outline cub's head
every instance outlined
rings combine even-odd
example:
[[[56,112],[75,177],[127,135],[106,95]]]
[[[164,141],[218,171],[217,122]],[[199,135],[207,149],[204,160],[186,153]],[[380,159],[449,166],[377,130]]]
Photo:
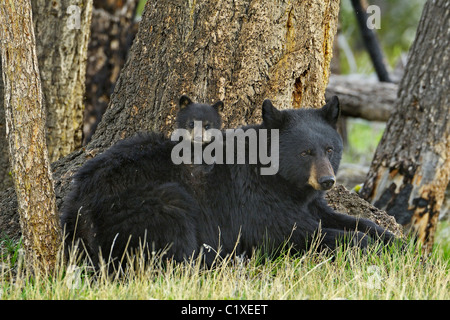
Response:
[[[343,146],[341,137],[336,130],[336,125],[340,112],[339,100],[335,95],[327,104],[320,109],[294,109],[279,111],[272,104],[270,100],[265,100],[262,109],[263,123],[262,127],[269,129],[279,129],[279,170],[278,174],[298,188],[302,189],[311,188],[318,190],[330,190],[336,182],[336,175],[342,155]]]
[[[176,120],[176,127],[188,130],[192,141],[194,141],[194,135],[197,134],[202,136],[202,142],[210,141],[210,137],[207,137],[207,129],[221,129],[222,125],[222,119],[219,112],[221,112],[224,105],[222,101],[219,101],[212,105],[193,103],[189,97],[182,95],[179,101],[179,109]],[[198,128],[195,128],[197,124]]]

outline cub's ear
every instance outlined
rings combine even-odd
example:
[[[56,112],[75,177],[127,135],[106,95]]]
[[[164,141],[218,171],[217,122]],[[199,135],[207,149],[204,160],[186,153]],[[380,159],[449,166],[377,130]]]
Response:
[[[280,128],[283,122],[283,116],[282,112],[277,109],[273,106],[271,101],[269,99],[265,99],[262,105],[262,114],[263,122],[267,128]]]
[[[220,101],[216,102],[213,106],[212,104],[212,108],[214,108],[217,112],[221,112],[223,110],[224,104],[222,101]]]
[[[334,127],[335,127],[341,111],[338,96],[334,96],[329,99],[329,100],[326,104],[326,105],[321,108],[321,112],[326,121]]]
[[[179,104],[180,109],[182,109],[191,104],[192,103],[191,99],[187,96],[185,95],[183,95],[180,97]]]

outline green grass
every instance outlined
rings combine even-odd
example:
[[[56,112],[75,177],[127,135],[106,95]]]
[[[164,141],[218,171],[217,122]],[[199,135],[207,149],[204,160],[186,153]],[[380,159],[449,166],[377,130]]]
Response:
[[[249,260],[238,259],[219,261],[214,269],[204,269],[197,260],[190,263],[178,263],[168,262],[163,268],[158,257],[148,266],[128,270],[120,275],[99,271],[94,273],[88,264],[80,264],[67,267],[61,263],[54,275],[42,274],[31,275],[30,271],[25,267],[21,256],[14,262],[3,254],[0,269],[0,299],[211,299],[450,299],[449,280],[449,261],[440,249],[434,251],[432,255],[426,259],[413,250],[407,250],[402,252],[385,250],[378,252],[374,249],[366,253],[353,249],[340,249],[332,253],[318,253],[312,250],[302,255],[294,257],[288,253],[274,260],[264,261],[255,257]]]
[[[343,162],[360,164],[369,166],[377,146],[382,137],[385,127],[385,123],[376,122],[372,122],[360,119],[349,118],[347,121],[347,129],[348,145],[344,151],[343,158]]]
[[[444,260],[450,261],[450,221],[446,220],[448,221],[439,221],[437,227],[435,239],[435,246],[436,246],[435,250],[439,250],[440,251],[442,256]]]

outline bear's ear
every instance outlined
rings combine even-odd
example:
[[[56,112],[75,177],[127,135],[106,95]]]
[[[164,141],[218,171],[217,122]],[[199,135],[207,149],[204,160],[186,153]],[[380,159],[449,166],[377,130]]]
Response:
[[[222,101],[220,101],[216,102],[213,106],[212,104],[212,108],[214,108],[217,112],[221,112],[223,110],[224,104]]]
[[[262,114],[263,122],[267,128],[280,128],[283,122],[283,116],[282,112],[277,109],[273,106],[271,101],[269,99],[265,99],[263,103],[262,108]]]
[[[187,96],[185,95],[183,95],[180,97],[179,104],[180,109],[182,109],[191,104],[192,103],[191,99]]]
[[[326,104],[326,105],[322,107],[321,112],[323,116],[329,124],[330,123],[334,128],[340,115],[340,107],[339,100],[337,96],[333,96]]]

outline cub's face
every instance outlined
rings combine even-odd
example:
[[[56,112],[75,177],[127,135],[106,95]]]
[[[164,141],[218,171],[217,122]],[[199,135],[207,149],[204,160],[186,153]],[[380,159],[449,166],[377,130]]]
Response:
[[[267,128],[279,128],[279,175],[299,189],[312,188],[316,190],[327,190],[332,188],[336,180],[336,175],[342,155],[342,140],[336,129],[336,123],[340,113],[339,104],[336,96],[321,109],[303,109],[279,111],[272,106],[270,102],[264,102],[263,109],[263,125]]]
[[[192,141],[194,141],[194,135],[201,135],[201,140],[204,142],[209,142],[211,138],[208,134],[207,130],[212,129],[221,129],[222,125],[222,120],[219,112],[223,109],[223,102],[219,101],[213,105],[201,104],[193,103],[187,96],[183,96],[180,98],[179,111],[176,120],[177,128],[180,128],[188,130]]]

